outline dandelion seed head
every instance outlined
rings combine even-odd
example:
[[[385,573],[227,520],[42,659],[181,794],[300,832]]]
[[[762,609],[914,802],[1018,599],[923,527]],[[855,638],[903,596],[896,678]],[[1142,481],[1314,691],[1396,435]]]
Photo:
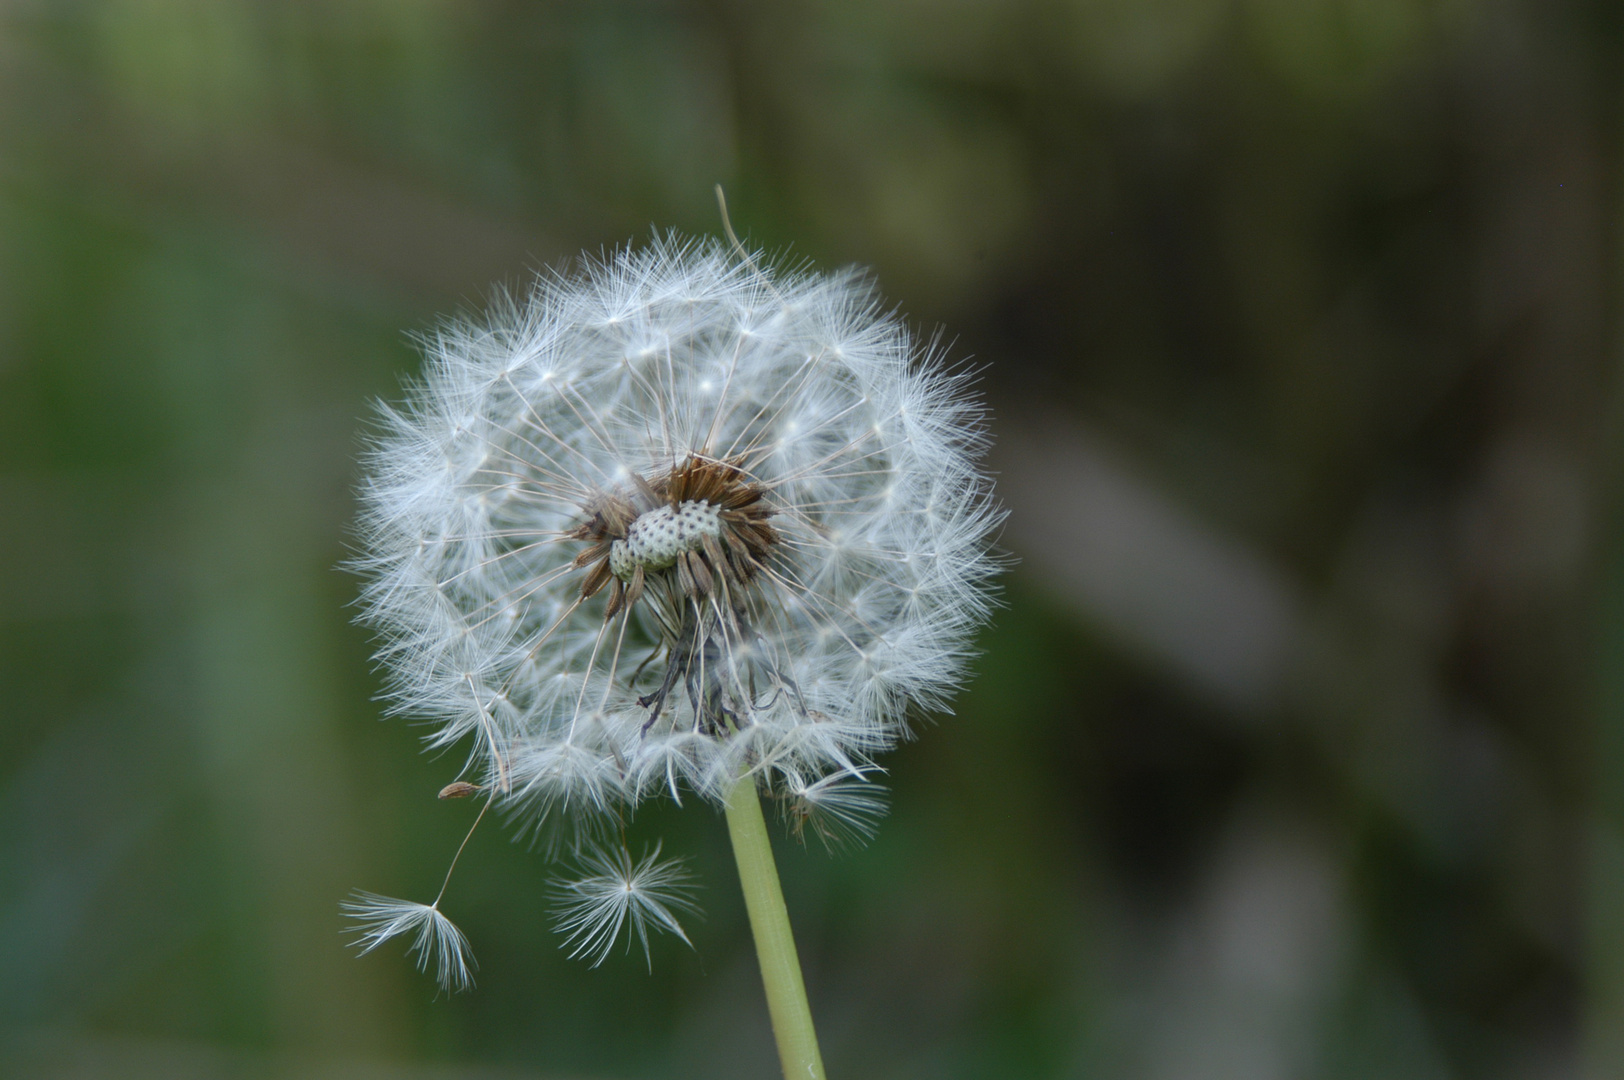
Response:
[[[377,629],[392,711],[426,721],[430,748],[463,747],[469,764],[441,798],[480,796],[534,824],[569,819],[584,873],[557,885],[566,948],[599,964],[624,931],[647,949],[650,930],[685,936],[676,916],[694,910],[681,863],[588,844],[618,827],[645,796],[695,794],[720,804],[741,777],[751,776],[779,800],[797,836],[809,828],[831,846],[866,840],[884,807],[874,759],[906,734],[908,710],[943,708],[961,678],[973,634],[991,607],[989,536],[1001,519],[979,462],[986,440],[968,376],[884,309],[865,275],[766,267],[742,250],[668,237],[543,277],[524,295],[499,295],[484,315],[448,323],[422,339],[426,368],[401,404],[383,406],[362,492],[363,619]],[[346,904],[364,952],[402,933],[448,989],[467,986],[472,965],[464,938],[437,907],[360,893]]]
[[[862,274],[765,269],[712,243],[663,238],[542,279],[525,297],[498,297],[485,317],[451,323],[425,338],[426,370],[403,404],[384,409],[363,495],[364,618],[378,629],[393,710],[432,721],[431,746],[471,740],[478,781],[503,801],[590,811],[684,788],[720,802],[733,776],[755,769],[771,787],[850,773],[902,736],[909,703],[938,707],[957,685],[972,633],[988,609],[988,535],[1000,518],[977,460],[986,442],[968,380],[884,311]]]

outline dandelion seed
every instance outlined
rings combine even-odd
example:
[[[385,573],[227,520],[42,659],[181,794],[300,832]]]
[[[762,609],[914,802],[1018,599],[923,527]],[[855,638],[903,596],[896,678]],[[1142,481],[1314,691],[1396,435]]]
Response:
[[[634,933],[650,963],[649,931],[667,931],[693,947],[676,917],[676,912],[699,913],[691,898],[691,877],[678,859],[661,862],[659,845],[635,864],[626,848],[587,851],[580,860],[588,873],[576,879],[561,879],[554,882],[559,905],[555,929],[564,936],[572,958],[591,957],[594,968],[603,962],[628,923],[627,949]]]
[[[357,921],[347,930],[360,935],[353,943],[364,956],[392,938],[408,933],[416,934],[407,954],[416,953],[418,970],[426,971],[433,962],[436,980],[444,991],[463,991],[473,986],[472,972],[476,968],[466,937],[437,907],[358,890],[341,905],[341,910]]]
[[[872,838],[887,809],[885,786],[866,778],[867,773],[874,770],[855,770],[848,774],[834,774],[809,783],[797,774],[786,776],[784,783],[784,813],[796,838],[803,839],[808,826],[830,851],[866,843]]]

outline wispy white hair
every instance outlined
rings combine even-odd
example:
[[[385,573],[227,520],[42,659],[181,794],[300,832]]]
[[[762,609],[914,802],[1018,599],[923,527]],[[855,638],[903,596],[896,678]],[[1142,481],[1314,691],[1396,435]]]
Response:
[[[444,991],[462,991],[472,987],[475,964],[465,936],[438,908],[438,904],[428,905],[357,890],[340,908],[355,921],[348,929],[359,936],[353,942],[363,956],[396,936],[413,935],[408,953],[416,953],[419,970],[425,971],[433,964],[436,980]]]
[[[590,957],[595,968],[607,957],[623,929],[628,927],[627,950],[634,935],[642,945],[646,962],[650,962],[649,931],[669,932],[692,946],[677,918],[678,913],[694,914],[698,911],[691,898],[691,878],[679,860],[661,860],[659,846],[635,862],[624,847],[585,850],[580,857],[585,873],[573,878],[560,878],[553,883],[558,911],[554,927],[565,936],[572,958]]]

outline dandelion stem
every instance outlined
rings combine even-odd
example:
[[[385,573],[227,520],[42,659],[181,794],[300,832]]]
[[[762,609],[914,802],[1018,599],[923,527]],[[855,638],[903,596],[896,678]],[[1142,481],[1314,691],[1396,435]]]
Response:
[[[729,794],[726,806],[727,820],[760,963],[771,1021],[786,1080],[824,1080],[825,1075],[798,959],[754,776],[740,778]]]

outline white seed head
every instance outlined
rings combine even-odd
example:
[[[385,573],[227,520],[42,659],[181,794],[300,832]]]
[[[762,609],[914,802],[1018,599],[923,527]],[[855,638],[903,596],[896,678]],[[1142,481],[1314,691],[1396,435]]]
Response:
[[[500,298],[485,318],[451,323],[428,339],[426,372],[400,408],[385,408],[363,495],[364,618],[380,631],[393,710],[433,721],[433,746],[470,740],[474,778],[501,803],[593,810],[633,804],[650,793],[694,791],[719,802],[734,779],[752,771],[771,788],[817,794],[819,777],[858,776],[904,733],[909,704],[939,708],[959,680],[974,630],[988,612],[989,534],[1000,519],[978,461],[985,439],[966,373],[949,369],[882,308],[865,276],[763,269],[714,243],[663,239],[540,281],[525,299]]]

